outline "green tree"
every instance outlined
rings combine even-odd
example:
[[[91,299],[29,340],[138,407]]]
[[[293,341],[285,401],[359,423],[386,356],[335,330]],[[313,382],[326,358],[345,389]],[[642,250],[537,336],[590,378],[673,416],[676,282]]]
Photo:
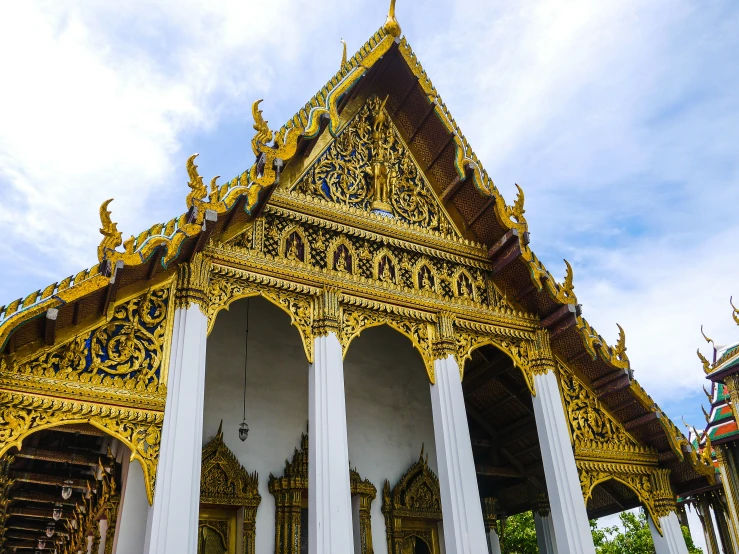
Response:
[[[530,510],[507,518],[502,535],[501,548],[503,554],[538,554],[538,549],[533,515]]]
[[[590,521],[592,535],[597,554],[655,554],[655,549],[646,515],[643,510],[637,513],[624,512],[619,515],[621,526],[605,527],[598,527],[596,520]],[[525,512],[507,518],[501,538],[501,549],[504,554],[538,554],[533,512]],[[702,550],[694,545],[688,527],[681,527],[689,554],[703,554]]]

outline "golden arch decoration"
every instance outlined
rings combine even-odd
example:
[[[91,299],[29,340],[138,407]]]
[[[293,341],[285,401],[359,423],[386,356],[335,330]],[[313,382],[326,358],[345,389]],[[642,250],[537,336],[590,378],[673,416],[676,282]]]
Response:
[[[280,240],[279,253],[286,259],[292,261],[298,261],[304,263],[309,264],[311,259],[311,248],[306,236],[305,232],[300,225],[294,225],[287,228],[282,234]],[[295,243],[295,236],[299,237],[299,242]]]
[[[298,330],[308,362],[313,363],[312,317],[314,299],[312,295],[318,293],[307,287],[294,286],[297,291],[290,291],[276,288],[267,283],[251,282],[241,277],[238,271],[230,270],[224,270],[224,274],[212,273],[208,288],[208,295],[210,302],[207,309],[208,327],[208,335],[212,332],[217,315],[223,310],[228,310],[233,302],[250,297],[261,296],[289,315],[291,319],[291,324]]]
[[[669,482],[669,470],[657,467],[623,463],[601,462],[576,460],[585,504],[589,501],[596,485],[612,480],[619,482],[631,490],[637,497],[649,514],[657,530],[662,534],[660,519],[676,509],[676,499]]]
[[[202,465],[200,485],[200,503],[212,507],[238,509],[243,508],[243,554],[255,554],[256,515],[261,499],[258,489],[258,474],[247,472],[224,442],[221,422],[217,434],[202,450]],[[211,527],[227,542],[229,537],[216,525],[206,520],[200,522],[199,527]]]
[[[342,346],[343,356],[345,358],[352,341],[360,335],[362,331],[374,327],[385,325],[397,331],[409,339],[414,347],[422,357],[430,382],[435,383],[434,368],[433,342],[434,332],[434,322],[430,316],[428,320],[420,319],[412,319],[401,314],[350,306],[342,306],[342,319],[338,338]]]
[[[533,346],[534,338],[531,333],[520,332],[502,329],[464,328],[456,327],[455,332],[456,353],[455,357],[462,373],[464,369],[465,362],[472,357],[472,353],[478,348],[488,345],[494,346],[508,356],[513,362],[514,366],[520,370],[532,395],[535,395],[533,377],[532,360],[535,354],[535,350]]]
[[[20,450],[25,439],[35,432],[65,425],[87,423],[97,428],[126,445],[131,452],[131,460],[138,460],[143,469],[148,501],[152,505],[160,448],[163,413],[150,411],[127,409],[19,393],[5,392],[0,395],[0,457],[4,456],[10,448],[15,447]]]

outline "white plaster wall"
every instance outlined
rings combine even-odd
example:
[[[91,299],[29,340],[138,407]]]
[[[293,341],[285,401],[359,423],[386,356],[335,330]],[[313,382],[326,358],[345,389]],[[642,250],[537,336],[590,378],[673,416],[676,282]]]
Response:
[[[216,434],[221,418],[223,422],[224,441],[249,472],[257,471],[259,475],[259,489],[262,499],[257,512],[256,553],[265,554],[274,552],[274,499],[267,489],[270,472],[279,477],[283,473],[285,459],[291,459],[295,448],[299,447],[301,434],[306,431],[308,416],[308,365],[298,331],[290,325],[290,317],[281,310],[262,298],[252,298],[250,311],[249,356],[247,375],[247,420],[251,431],[246,442],[241,442],[238,437],[238,426],[242,420],[242,408],[244,357],[244,333],[246,326],[246,299],[234,303],[229,311],[220,313],[208,341],[207,347],[203,445]]]
[[[377,489],[377,497],[371,506],[373,546],[376,554],[388,554],[384,517],[381,511],[384,479],[388,479],[392,488],[409,467],[417,461],[423,444],[431,467],[437,472],[436,456],[429,383],[421,356],[411,345],[410,340],[391,328],[384,326],[366,330],[351,344],[344,363],[349,454],[352,469],[356,468],[363,479],[369,479]]]

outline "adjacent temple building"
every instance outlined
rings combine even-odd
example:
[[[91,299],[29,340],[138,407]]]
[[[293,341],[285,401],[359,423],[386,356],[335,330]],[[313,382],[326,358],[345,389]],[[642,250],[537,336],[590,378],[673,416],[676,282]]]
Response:
[[[693,429],[690,434],[691,440],[703,459],[714,464],[717,477],[715,483],[682,494],[679,500],[679,513],[685,505],[696,509],[701,524],[709,554],[739,552],[739,429],[737,425],[739,404],[739,341],[720,348],[704,334],[704,338],[712,347],[713,354],[711,362],[698,350],[698,354],[707,378],[711,383],[710,393],[704,388],[710,407],[704,414],[706,418],[706,428],[700,432]],[[734,321],[739,325],[739,310],[732,304]]]
[[[102,240],[96,265],[0,308],[0,543],[5,552],[56,554],[471,554],[498,553],[507,517],[533,509],[541,553],[594,553],[588,520],[642,505],[647,514],[658,553],[687,553],[677,514],[677,496],[716,484],[715,470],[632,377],[623,330],[612,347],[582,317],[568,263],[564,283],[558,283],[531,250],[522,189],[508,206],[477,158],[400,31],[393,2],[386,22],[294,117],[274,133],[254,103],[253,166],[233,180],[206,186],[192,156],[187,162],[190,187],[182,215],[123,241],[107,201],[100,207]]]

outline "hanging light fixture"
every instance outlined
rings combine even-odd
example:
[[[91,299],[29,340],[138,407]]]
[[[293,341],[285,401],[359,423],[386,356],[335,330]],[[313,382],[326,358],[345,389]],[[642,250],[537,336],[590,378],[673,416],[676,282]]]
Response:
[[[41,549],[45,549],[46,543],[46,541],[42,538],[41,537],[38,541],[38,549],[43,550]]]
[[[55,525],[53,522],[49,522],[49,523],[46,528],[45,533],[48,538],[50,538],[54,535],[55,531]]]
[[[74,530],[78,529],[77,528],[77,522],[75,518],[71,519],[71,525]]]
[[[73,482],[72,479],[66,479],[63,484],[61,491],[61,495],[64,500],[68,500],[72,494],[72,486]]]
[[[239,427],[239,437],[241,441],[245,441],[247,439],[249,432],[249,427],[246,421],[246,410],[245,412],[246,402],[247,367],[248,357],[248,344],[249,322],[249,316],[250,306],[249,299],[247,299],[246,331],[245,332],[245,350],[244,373],[243,405],[243,420]]]
[[[55,503],[52,514],[54,521],[58,521],[61,518],[62,514],[62,504],[59,503]]]

